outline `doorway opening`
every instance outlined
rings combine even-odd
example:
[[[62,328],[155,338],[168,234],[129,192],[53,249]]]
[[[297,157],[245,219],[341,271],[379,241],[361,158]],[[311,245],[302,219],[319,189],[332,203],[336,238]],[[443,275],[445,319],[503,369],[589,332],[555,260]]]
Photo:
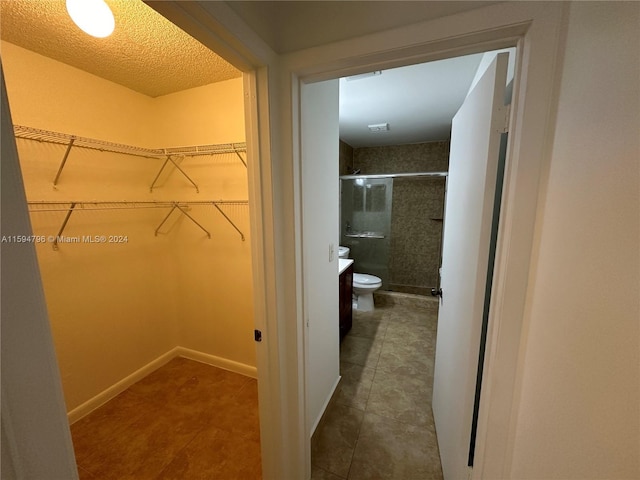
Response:
[[[429,471],[429,475],[441,475],[438,445],[431,410],[437,322],[438,300],[429,295],[439,290],[445,195],[452,118],[498,51],[426,64],[373,72],[340,79],[340,172],[339,244],[348,248],[355,265],[354,271],[378,276],[383,286],[373,294],[377,299],[375,312],[354,312],[354,326],[340,346],[340,372],[342,384],[337,390],[327,421],[333,429],[342,422],[355,422],[345,411],[352,409],[363,411],[364,424],[357,425],[364,437],[355,443],[350,468],[388,468],[375,452],[367,452],[364,445],[385,443],[383,438],[372,439],[367,436],[377,429],[367,421],[367,414],[383,416],[390,425],[394,422],[412,426],[411,435],[422,435],[423,445],[429,445],[429,453],[416,454],[412,461],[426,468],[434,467],[438,472]],[[454,78],[461,82],[459,100],[447,103],[450,112],[441,123],[420,117],[434,115],[433,99],[429,108],[418,104],[417,98],[432,89],[429,80],[436,81],[429,67],[456,61],[470,72],[465,84],[459,71]],[[330,437],[323,438],[322,423],[312,445],[312,465],[339,475],[344,473],[344,466],[336,466],[335,455],[329,454]],[[390,80],[387,89],[401,90],[409,100],[405,105],[386,98],[386,92],[374,86],[386,77]],[[509,48],[510,60],[509,91],[512,85],[515,48]],[[360,118],[348,107],[359,104],[365,111]],[[419,136],[410,137],[411,129],[423,135],[421,142]],[[455,83],[444,78],[442,88]],[[400,377],[406,381],[405,385],[398,384]],[[443,96],[442,89],[435,94]],[[394,442],[392,434],[387,441]]]

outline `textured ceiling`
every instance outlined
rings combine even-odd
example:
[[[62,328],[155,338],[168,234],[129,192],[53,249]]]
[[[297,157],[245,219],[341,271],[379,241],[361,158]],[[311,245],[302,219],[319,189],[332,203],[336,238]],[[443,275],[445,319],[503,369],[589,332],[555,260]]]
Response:
[[[96,75],[152,97],[159,96],[195,87],[239,77],[242,73],[139,0],[106,0],[114,14],[116,24],[114,34],[102,39],[91,37],[80,30],[72,21],[66,11],[64,0],[0,0],[0,36],[4,40]]]

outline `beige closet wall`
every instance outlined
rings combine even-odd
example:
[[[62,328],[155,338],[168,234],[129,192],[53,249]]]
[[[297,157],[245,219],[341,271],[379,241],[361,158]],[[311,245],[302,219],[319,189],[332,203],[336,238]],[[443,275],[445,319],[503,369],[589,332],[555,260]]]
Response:
[[[166,146],[171,145],[217,143],[244,142],[245,138],[244,121],[244,110],[242,105],[243,91],[242,79],[238,78],[174,93],[156,98],[153,102],[158,114],[155,121],[156,133],[155,144]]]
[[[178,346],[254,368],[255,355],[252,337],[251,273],[249,241],[242,242],[236,231],[211,207],[194,207],[191,213],[213,234],[211,240],[189,220],[174,214],[156,238],[154,231],[168,211],[156,209],[102,212],[76,211],[69,221],[64,236],[101,235],[127,235],[126,244],[62,244],[57,252],[49,242],[38,244],[37,250],[68,410],[73,410],[139,369]],[[156,147],[244,141],[244,127],[241,78],[154,99],[2,41],[2,60],[14,123],[33,127],[144,147]],[[73,148],[56,189],[51,184],[66,147],[18,139],[17,142],[28,200],[198,200],[247,198],[246,170],[235,154],[185,159],[182,166],[199,184],[200,194],[177,171],[163,175],[153,194],[148,189],[161,164],[159,160]],[[47,236],[57,234],[65,212],[32,213],[34,234]],[[248,238],[248,207],[234,207],[228,212]]]
[[[253,309],[248,206],[222,208],[231,217],[246,237],[243,242],[240,235],[213,207],[193,207],[192,213],[198,220],[206,218],[206,228],[212,233],[211,241],[186,219],[181,219],[184,226],[172,232],[175,247],[172,253],[177,259],[176,265],[175,290],[179,297],[178,325],[180,329],[179,346],[216,356],[239,364],[238,369],[243,372],[256,365],[253,337]],[[156,111],[159,138],[156,143],[175,146],[199,144],[245,142],[242,79],[233,79],[156,98]],[[157,189],[157,194],[167,195],[166,190],[178,195],[180,199],[196,200],[209,199],[246,200],[248,196],[247,170],[235,153],[212,156],[185,158],[181,165],[199,186],[200,194],[182,175],[174,173],[167,180],[167,184]]]
[[[108,82],[88,73],[6,42],[2,40],[0,53],[8,85],[10,106],[14,123],[40,128],[51,127],[55,130],[92,138],[104,138],[114,142],[147,146],[155,139],[153,130],[148,128],[154,100],[117,84]]]

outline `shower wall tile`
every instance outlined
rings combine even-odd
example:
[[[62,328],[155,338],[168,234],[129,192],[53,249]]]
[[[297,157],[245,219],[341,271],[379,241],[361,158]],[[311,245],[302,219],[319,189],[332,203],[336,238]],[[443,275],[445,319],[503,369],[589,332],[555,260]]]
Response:
[[[442,232],[442,222],[444,199],[444,179],[422,178],[395,178],[393,185],[389,273],[385,288],[400,292],[427,295],[432,287],[437,286]],[[417,144],[377,147],[357,148],[353,150],[354,167],[361,170],[362,174],[428,172],[429,171],[448,171],[449,141]]]
[[[354,168],[360,169],[362,174],[403,173],[434,171],[447,171],[450,145],[448,141],[415,144],[373,147],[366,147],[353,149],[353,158]]]
[[[339,145],[339,175],[347,175],[352,173],[354,169],[354,149],[348,144],[340,140]]]
[[[394,194],[392,212],[391,239],[389,266],[390,285],[392,290],[403,291],[402,286],[430,288],[436,286],[440,253],[444,192],[444,179],[408,179],[396,178],[394,182]]]

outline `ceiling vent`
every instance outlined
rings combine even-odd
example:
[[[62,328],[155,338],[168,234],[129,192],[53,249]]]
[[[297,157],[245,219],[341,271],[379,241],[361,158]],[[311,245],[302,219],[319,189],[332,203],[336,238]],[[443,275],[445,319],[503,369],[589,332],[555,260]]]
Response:
[[[369,130],[373,133],[388,131],[390,130],[389,125],[389,123],[379,123],[381,124],[376,124],[368,125]]]
[[[348,81],[352,81],[359,80],[375,76],[378,76],[382,74],[382,71],[372,71],[374,72],[369,72],[352,76],[346,77],[347,82]]]

